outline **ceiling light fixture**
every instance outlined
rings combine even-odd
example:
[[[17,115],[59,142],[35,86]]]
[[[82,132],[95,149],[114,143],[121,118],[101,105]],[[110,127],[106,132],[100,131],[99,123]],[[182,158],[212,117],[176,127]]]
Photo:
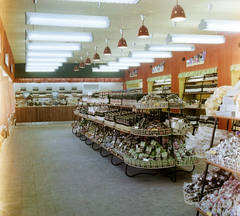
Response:
[[[81,63],[79,64],[79,68],[85,68],[85,65],[82,59],[83,59],[81,56]]]
[[[183,34],[168,34],[166,40],[167,43],[189,43],[206,44],[220,44],[225,43],[225,37],[222,35],[207,35]]]
[[[85,65],[91,65],[91,61],[89,57],[89,52],[87,52],[87,57],[85,61]]]
[[[26,24],[33,25],[57,26],[72,27],[94,28],[108,28],[110,25],[110,21],[109,17],[105,16],[94,16],[78,15],[58,14],[44,13],[40,13],[26,12]]]
[[[89,2],[108,3],[114,3],[129,4],[136,4],[141,0],[65,0],[68,1],[74,1]]]
[[[33,58],[27,57],[26,60],[27,64],[29,62],[36,62],[34,63],[39,62],[48,62],[46,63],[50,62],[48,63],[58,62],[56,63],[63,62],[67,62],[67,58]]]
[[[102,69],[96,68],[92,68],[92,72],[119,72],[119,69]]]
[[[95,46],[96,53],[95,53],[93,57],[93,61],[100,61],[100,57],[98,53],[97,52],[97,46]]]
[[[53,66],[57,66],[58,67],[63,66],[63,63],[58,62],[48,63],[44,62],[46,63],[41,63],[37,62],[39,63],[29,62],[25,65],[30,66],[34,66],[38,67],[43,66],[43,65],[47,67],[47,66],[51,66],[49,67]]]
[[[48,50],[52,51],[56,50],[71,51],[77,51],[81,50],[81,44],[79,43],[41,43],[27,42],[26,45],[26,50]]]
[[[178,0],[176,0],[177,4],[177,5],[175,5],[172,11],[171,16],[171,21],[173,22],[177,22],[184,21],[186,18],[185,13],[183,9],[180,5],[178,5]]]
[[[111,66],[115,67],[114,66],[118,67],[119,65],[119,67],[123,66],[132,67],[139,67],[141,64],[137,62],[125,62],[127,63],[121,62],[107,62],[106,65],[111,67]]]
[[[195,46],[192,44],[146,44],[145,47],[145,51],[159,52],[162,51],[193,51],[195,50]]]
[[[91,42],[93,41],[93,37],[92,33],[82,32],[65,32],[47,31],[28,31],[27,29],[26,34],[26,40],[34,41],[34,40],[53,41],[57,41],[76,42]]]
[[[103,65],[99,65],[100,70],[101,69],[105,69],[112,70],[110,69],[115,70],[119,70],[117,69],[122,70],[126,70],[130,68],[127,66],[111,66]]]
[[[139,58],[144,58],[142,57],[147,58],[170,58],[172,57],[172,53],[170,52],[158,52],[142,51],[130,51],[128,57]]]
[[[106,43],[107,46],[105,48],[103,54],[106,55],[111,55],[111,50],[108,45],[108,39],[105,39]]]
[[[27,51],[27,52],[26,56],[29,57],[73,57],[73,53],[70,51]]]
[[[240,21],[228,20],[210,20],[212,19],[206,20],[202,19],[200,22],[200,24],[198,26],[198,30],[211,31],[219,31],[236,32],[240,32]]]
[[[59,68],[56,66],[55,67],[49,66],[51,67],[47,66],[46,67],[44,66],[37,66],[39,67],[35,66],[30,66],[26,65],[26,70],[29,70],[27,71],[32,70],[43,70],[44,69],[55,70]]]
[[[148,38],[149,37],[149,33],[147,28],[144,24],[145,15],[139,15],[141,16],[142,24],[142,25],[139,29],[138,34],[138,38]]]
[[[115,61],[120,62],[130,62],[145,63],[152,63],[154,62],[154,58],[136,58],[130,57],[132,58],[126,57],[119,57],[115,59],[117,60]]]
[[[127,48],[127,43],[125,39],[123,37],[123,31],[124,30],[120,29],[120,34],[121,32],[122,37],[119,41],[118,44],[118,48],[122,49],[123,48]]]
[[[24,71],[27,72],[55,72],[55,70],[53,69],[29,69],[31,70],[28,69]]]

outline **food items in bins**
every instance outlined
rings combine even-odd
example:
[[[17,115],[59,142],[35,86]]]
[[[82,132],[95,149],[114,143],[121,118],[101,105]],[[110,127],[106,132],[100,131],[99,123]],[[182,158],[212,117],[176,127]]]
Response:
[[[184,108],[185,106],[185,101],[179,97],[178,96],[177,94],[170,94],[166,96],[166,100],[168,101],[170,109],[171,108],[175,108],[179,107],[180,108]]]
[[[200,159],[198,158],[194,155],[194,151],[192,149],[188,150],[186,149],[186,145],[183,139],[175,138],[173,143],[174,149],[174,155],[177,162],[177,165],[192,165],[200,162]],[[170,146],[170,143],[169,144]]]
[[[228,179],[230,180],[225,181],[222,187],[218,190],[217,190],[212,194],[207,195],[203,197],[201,201],[199,202],[198,207],[199,208],[206,213],[208,212],[212,214],[212,215],[239,216],[240,214],[240,180],[232,176]]]
[[[170,135],[171,133],[171,129],[166,125],[168,124],[163,123],[158,120],[151,120],[148,118],[142,118],[138,123],[134,125],[135,126],[131,128],[131,133],[137,135],[148,136],[155,136],[160,135],[164,136],[165,135]]]
[[[185,135],[188,132],[186,131],[190,131],[192,134],[193,127],[188,120],[184,118],[180,118],[172,117],[171,120],[171,126],[173,134]],[[169,128],[170,127],[170,123],[169,119],[166,119],[165,122],[166,126],[167,124]]]
[[[168,104],[164,97],[162,95],[152,94],[154,93],[150,93],[147,95],[143,96],[143,98],[136,103],[136,107],[139,108],[161,108],[166,107],[167,109],[168,105]]]
[[[208,151],[206,153],[206,159],[212,162],[234,170],[240,171],[240,166],[239,168],[240,162],[240,137],[239,135],[235,135],[235,136],[220,142],[220,144],[219,145],[212,148]]]
[[[206,182],[204,188],[204,192],[205,194],[209,194],[214,192],[214,189],[217,189],[221,187],[224,183],[226,181],[230,178],[231,174],[231,172],[226,171],[216,167],[208,171],[208,173],[206,177]],[[192,177],[192,182],[190,183],[184,183],[183,188],[184,197],[187,202],[192,204],[200,201],[200,195],[203,184],[204,175],[204,171],[202,174],[193,174]]]
[[[155,140],[148,139],[140,142],[135,145],[132,145],[133,147],[129,149],[128,154],[129,155],[124,157],[124,161],[128,164],[135,166],[141,167],[152,168],[157,168],[174,166],[175,165],[175,161],[170,154],[170,152],[167,147],[167,145],[161,145]]]

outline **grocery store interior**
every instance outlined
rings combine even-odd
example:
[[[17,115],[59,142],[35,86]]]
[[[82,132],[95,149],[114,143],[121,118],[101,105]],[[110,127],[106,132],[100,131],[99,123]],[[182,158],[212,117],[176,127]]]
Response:
[[[189,215],[240,216],[240,33],[240,1],[208,0],[197,1],[183,0],[43,0],[0,0],[0,167],[0,216],[44,216],[135,215],[171,215],[178,216]]]

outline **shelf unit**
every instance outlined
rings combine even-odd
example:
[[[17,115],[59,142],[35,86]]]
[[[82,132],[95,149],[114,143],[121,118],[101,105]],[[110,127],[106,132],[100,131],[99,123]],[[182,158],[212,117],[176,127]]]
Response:
[[[208,171],[209,165],[212,165],[220,168],[230,172],[234,173],[238,175],[240,175],[240,172],[237,171],[214,163],[205,159],[204,161],[206,164],[206,166],[204,175],[203,184],[202,186],[200,200],[202,199],[204,190],[204,187],[206,183],[206,179]],[[216,127],[218,119],[227,119],[227,129],[228,131],[229,121],[230,120],[240,120],[240,118],[234,117],[218,116],[214,116],[215,120],[214,122],[214,126],[212,136],[210,147],[211,148],[213,147],[213,143],[215,134]],[[197,213],[196,215],[198,216],[199,214],[200,213],[207,216],[212,215],[212,213],[210,212],[206,212],[202,211],[199,207],[196,207]]]
[[[150,135],[140,134],[134,135],[131,130],[131,126],[129,128],[130,130],[124,130],[115,126],[107,124],[103,121],[95,120],[91,117],[90,119],[87,114],[83,114],[79,112],[75,111],[74,113],[78,119],[72,126],[72,132],[78,136],[83,142],[84,140],[87,145],[91,145],[94,150],[99,150],[102,157],[102,149],[103,149],[109,152],[109,155],[116,156],[123,161],[119,164],[126,163],[125,173],[127,176],[132,177],[136,175],[143,174],[153,174],[151,173],[142,173],[142,172],[131,175],[128,172],[129,166],[135,168],[154,170],[158,170],[156,174],[160,171],[163,176],[169,177],[172,181],[176,181],[176,173],[181,171],[186,172],[191,172],[195,169],[195,165],[201,161],[195,161],[191,164],[185,165],[179,165],[179,167],[186,166],[193,166],[193,169],[190,171],[176,170],[178,166],[178,160],[174,160],[175,161],[171,166],[171,164],[159,166],[149,167],[136,166],[136,165],[128,163],[129,162],[124,160],[126,155],[120,155],[114,151],[118,133],[131,134],[131,146],[133,145],[132,143],[133,137],[158,137],[159,141],[158,143],[162,144],[162,138],[160,137],[166,136],[170,136],[171,142],[173,143],[172,139],[174,135],[173,133],[163,134],[158,133],[156,136],[155,132]],[[91,123],[96,124],[94,128],[102,127],[106,128],[110,128],[115,132],[111,133],[116,137],[115,142],[113,148],[107,148],[100,143],[104,140],[99,141],[94,140],[95,134],[88,137],[87,132]],[[77,131],[78,126],[78,122],[83,119],[88,121],[88,126],[83,129],[85,130]],[[171,167],[175,170],[170,173],[165,173],[162,169]],[[138,112],[143,112],[144,108],[136,109],[136,113],[134,125],[135,125]],[[172,144],[170,154],[174,154],[172,156],[173,159],[175,158],[173,144]],[[171,126],[170,115],[170,108],[168,108],[168,112],[167,117],[169,120]],[[157,114],[160,119],[161,113],[162,108],[159,108]],[[101,146],[98,148],[93,147],[96,144]],[[168,175],[174,173],[174,178]],[[87,144],[87,140],[90,140],[91,142]],[[112,164],[115,165],[113,161],[111,160]],[[123,108],[120,105],[119,108]],[[133,108],[134,107],[128,107]]]
[[[204,104],[207,98],[209,98],[211,94],[213,94],[216,87],[217,87],[217,83],[218,79],[217,77],[217,73],[213,74],[209,74],[196,77],[187,77],[185,78],[183,95],[183,99],[186,101],[191,100],[195,100],[199,101],[199,102],[193,105],[187,106],[185,108],[185,114],[192,115],[196,116],[205,115],[205,111]]]
[[[159,94],[160,92],[160,94],[163,93],[171,93],[171,79],[167,79],[165,80],[158,80],[154,81],[153,85],[152,86],[152,92],[155,93]]]

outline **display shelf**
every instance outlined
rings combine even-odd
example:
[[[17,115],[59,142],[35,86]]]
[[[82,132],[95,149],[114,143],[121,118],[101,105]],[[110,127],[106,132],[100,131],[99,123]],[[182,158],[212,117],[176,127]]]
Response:
[[[219,165],[207,160],[208,159],[204,159],[204,163],[205,162],[209,164],[220,168],[230,172],[235,173],[235,174],[240,175],[240,172],[226,167]]]
[[[209,212],[210,213],[206,213],[200,209],[201,208],[196,207],[196,210],[205,216],[211,216],[213,215]]]
[[[149,170],[164,169],[171,168],[175,166],[175,164],[173,165],[157,167],[152,167],[154,168],[150,167],[144,167],[133,165],[129,163],[128,163],[124,160],[125,163],[130,166],[133,167],[141,169],[149,169]]]
[[[197,81],[188,81],[185,83],[193,83],[206,82],[217,81],[219,79],[215,78],[213,79],[205,80],[199,81],[201,80]]]
[[[158,130],[151,130],[139,129],[131,128],[131,134],[139,136],[154,137],[166,136],[170,136],[172,133],[171,134],[171,130],[170,128],[166,129]]]

